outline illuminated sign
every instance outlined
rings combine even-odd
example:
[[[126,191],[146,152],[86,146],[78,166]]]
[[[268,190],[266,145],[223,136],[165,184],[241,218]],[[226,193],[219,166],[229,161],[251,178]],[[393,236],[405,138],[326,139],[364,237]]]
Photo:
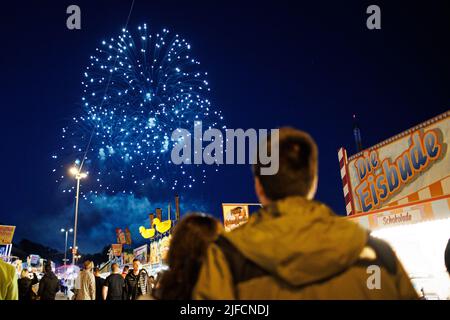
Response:
[[[357,199],[362,210],[364,212],[377,208],[410,181],[414,179],[417,175],[426,170],[441,156],[442,144],[439,140],[438,133],[434,130],[430,130],[421,135],[419,131],[412,134],[410,147],[392,161],[390,158],[380,159],[377,151],[375,150],[364,152],[363,156],[357,158],[354,164],[360,183],[355,188]]]
[[[441,198],[450,194],[450,110],[435,117],[349,157],[345,148],[339,148],[338,153],[339,164],[345,202],[345,208],[347,215],[351,215],[428,200]]]
[[[12,244],[12,241],[15,229],[15,226],[1,225],[0,226],[0,245]]]

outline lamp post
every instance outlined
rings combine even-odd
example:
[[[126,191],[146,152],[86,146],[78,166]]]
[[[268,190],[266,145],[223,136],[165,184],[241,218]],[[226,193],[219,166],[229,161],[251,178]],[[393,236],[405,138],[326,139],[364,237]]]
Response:
[[[82,256],[78,254],[78,247],[79,246],[75,247],[75,251],[74,250],[74,249],[71,245],[69,248],[72,252],[72,254],[75,260],[75,262],[79,261],[77,260]],[[77,252],[75,253],[73,252]]]
[[[77,181],[76,195],[75,208],[75,216],[74,231],[74,235],[73,248],[75,248],[75,251],[77,250],[76,240],[77,232],[78,209],[79,197],[80,183],[81,179],[83,179],[87,177],[87,173],[84,173],[80,171],[77,167],[73,167],[70,169],[70,173],[74,176]],[[72,253],[72,264],[75,264],[76,256],[75,258],[76,252],[73,252]]]
[[[68,230],[63,228],[62,227],[61,232],[65,232],[65,243],[64,260],[64,266],[66,266],[67,258],[67,249],[68,239],[68,235],[69,231],[71,234],[73,231],[73,229],[71,228]]]

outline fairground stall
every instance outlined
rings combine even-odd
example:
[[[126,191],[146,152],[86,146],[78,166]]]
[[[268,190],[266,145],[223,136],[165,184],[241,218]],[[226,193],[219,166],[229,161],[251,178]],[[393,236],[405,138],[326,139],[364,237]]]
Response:
[[[55,273],[56,275],[59,279],[63,279],[65,280],[68,287],[71,288],[75,285],[75,281],[79,274],[80,270],[79,266],[69,264],[71,265],[63,265],[55,269]]]
[[[180,211],[179,196],[175,196],[175,217],[173,217],[170,201],[168,204],[166,213],[162,208],[156,208],[154,212],[149,214],[149,228],[143,224],[137,230],[146,243],[136,247],[132,246],[131,232],[129,228],[125,228],[125,232],[122,228],[116,228],[116,243],[113,243],[108,253],[108,261],[104,263],[100,266],[100,272],[104,278],[110,273],[112,263],[117,263],[122,268],[126,266],[132,267],[132,263],[134,259],[138,259],[141,263],[143,269],[156,278],[159,274],[167,269],[167,257],[169,249],[172,231],[180,218]]]
[[[402,262],[419,294],[428,299],[447,299],[450,295],[450,279],[444,263],[444,251],[450,236],[450,110],[442,114],[424,122],[389,139],[349,157],[345,149],[341,148],[338,152],[347,214],[349,218],[371,230],[373,235],[389,242]]]

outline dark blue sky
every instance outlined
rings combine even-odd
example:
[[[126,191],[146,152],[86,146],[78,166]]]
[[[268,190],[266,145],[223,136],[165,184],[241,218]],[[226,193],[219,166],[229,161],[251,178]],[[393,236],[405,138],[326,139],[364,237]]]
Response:
[[[336,150],[344,145],[353,154],[352,113],[358,113],[364,145],[369,146],[450,108],[450,9],[446,1],[427,1],[417,5],[404,1],[374,2],[360,1],[356,2],[316,1],[312,4],[299,1],[245,2],[241,1],[153,1],[136,0],[129,24],[130,29],[144,22],[158,29],[166,27],[186,38],[209,75],[213,104],[223,110],[228,128],[273,128],[287,125],[297,127],[310,132],[320,147],[320,176],[318,197],[341,215],[345,212]],[[1,151],[2,183],[0,187],[0,223],[17,225],[15,241],[23,237],[62,249],[63,237],[58,231],[60,227],[73,224],[73,199],[61,193],[51,174],[51,153],[60,146],[59,131],[79,111],[82,73],[90,55],[103,38],[117,35],[125,24],[131,1],[43,1],[18,1],[13,4],[2,4],[0,33],[2,41],[0,53],[1,69]],[[147,221],[146,214],[156,206],[162,206],[172,198],[152,192],[148,197],[136,199],[118,196],[92,206],[81,204],[79,242],[81,250],[93,252],[114,241],[113,228],[138,225]],[[249,166],[226,166],[204,186],[199,186],[189,193],[180,193],[184,210],[201,209],[221,217],[221,202],[255,202],[253,183]],[[380,5],[382,12],[382,30],[371,31],[366,28],[366,7],[374,3]],[[80,5],[82,13],[82,30],[72,31],[66,28],[66,7],[71,4]]]

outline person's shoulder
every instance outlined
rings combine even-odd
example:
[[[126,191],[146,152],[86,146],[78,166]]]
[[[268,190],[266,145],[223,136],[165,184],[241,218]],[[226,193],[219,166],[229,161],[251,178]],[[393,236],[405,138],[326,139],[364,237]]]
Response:
[[[0,269],[4,269],[4,272],[9,275],[14,274],[14,275],[16,274],[16,270],[15,267],[7,263],[0,259]]]
[[[145,269],[141,269],[140,271],[141,275],[142,273],[146,275],[148,275],[148,273]]]

